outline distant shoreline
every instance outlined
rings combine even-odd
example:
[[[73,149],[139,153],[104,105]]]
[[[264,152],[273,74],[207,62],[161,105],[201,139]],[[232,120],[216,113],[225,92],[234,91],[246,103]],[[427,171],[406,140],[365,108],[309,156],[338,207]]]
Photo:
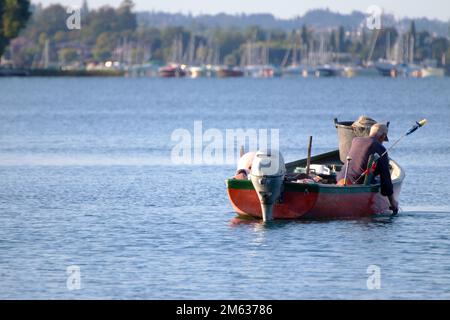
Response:
[[[404,77],[424,78],[429,76],[442,78],[450,76],[450,65],[446,68],[440,68],[442,74],[438,76],[435,74],[429,74],[426,76],[421,73],[427,69],[419,70],[418,72],[408,71],[402,69],[388,70],[382,70],[371,68],[356,69],[353,71],[345,71],[345,69],[321,68],[315,69],[311,73],[310,69],[305,75],[305,70],[301,72],[292,73],[285,71],[268,75],[256,73],[254,74],[250,71],[242,69],[238,76],[228,75],[222,75],[217,72],[211,75],[203,74],[199,76],[194,76],[187,72],[182,75],[173,75],[170,77],[179,78],[227,78],[234,77],[267,78],[290,77],[343,77],[347,78],[354,77]],[[163,78],[167,77],[158,72],[149,73],[135,72],[131,70],[108,69],[86,70],[40,69],[14,68],[0,68],[0,78],[5,77],[140,77]],[[373,74],[364,74],[364,70],[378,70]],[[391,71],[396,71],[393,75]],[[363,73],[359,73],[362,69]]]
[[[63,77],[67,76],[80,77],[123,77],[125,74],[125,72],[120,70],[71,70],[49,69],[0,69],[0,77],[9,77],[13,76],[18,77]]]

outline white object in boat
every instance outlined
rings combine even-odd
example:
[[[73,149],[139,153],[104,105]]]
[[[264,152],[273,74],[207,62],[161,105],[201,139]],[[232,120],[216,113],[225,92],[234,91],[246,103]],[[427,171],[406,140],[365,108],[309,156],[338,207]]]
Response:
[[[331,170],[325,165],[311,164],[310,167],[310,172],[312,173],[324,175],[329,175],[331,174]]]

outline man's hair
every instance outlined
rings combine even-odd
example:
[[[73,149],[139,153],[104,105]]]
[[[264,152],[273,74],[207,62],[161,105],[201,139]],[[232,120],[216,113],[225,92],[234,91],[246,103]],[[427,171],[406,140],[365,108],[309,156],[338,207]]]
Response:
[[[369,136],[372,137],[380,138],[383,134],[386,134],[387,137],[388,132],[388,128],[385,124],[377,123],[371,127]]]

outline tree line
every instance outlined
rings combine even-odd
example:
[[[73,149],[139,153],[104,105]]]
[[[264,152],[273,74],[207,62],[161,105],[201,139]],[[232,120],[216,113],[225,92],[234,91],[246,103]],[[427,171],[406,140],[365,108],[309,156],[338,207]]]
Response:
[[[31,3],[27,0],[0,0],[0,58],[11,40],[18,36],[19,32],[25,25],[30,15],[29,8]]]
[[[56,67],[63,65],[77,64],[82,66],[89,62],[102,63],[109,60],[121,62],[125,65],[151,63],[163,64],[173,62],[192,64],[219,64],[242,65],[268,63],[276,65],[288,65],[304,62],[325,55],[333,62],[361,62],[383,58],[395,58],[412,62],[418,62],[428,59],[434,59],[441,66],[450,60],[450,43],[448,37],[438,37],[425,30],[416,31],[414,21],[407,32],[400,33],[392,26],[376,32],[365,29],[355,30],[347,30],[343,27],[318,31],[304,24],[289,32],[279,29],[264,29],[258,26],[243,28],[229,28],[207,27],[195,24],[190,27],[151,27],[138,24],[132,1],[125,0],[116,8],[105,6],[90,11],[86,0],[80,10],[81,26],[80,30],[69,30],[65,24],[68,17],[67,8],[59,4],[50,5],[46,7],[39,5],[30,6],[27,0],[0,0],[0,55],[18,67],[39,68],[50,61]]]

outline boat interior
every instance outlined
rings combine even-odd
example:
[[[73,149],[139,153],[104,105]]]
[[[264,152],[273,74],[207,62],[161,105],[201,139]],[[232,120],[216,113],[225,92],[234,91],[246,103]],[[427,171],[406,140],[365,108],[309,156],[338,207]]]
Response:
[[[309,178],[306,174],[307,159],[303,159],[291,162],[286,164],[286,171],[287,169],[286,179],[290,182],[296,183],[315,182],[322,184],[333,185],[337,184],[336,177],[341,170],[344,164],[340,161],[339,155],[339,151],[335,150],[330,152],[311,157],[310,172]],[[400,166],[390,158],[390,164],[391,178],[393,183],[403,178],[404,174]],[[312,182],[310,177],[314,177]]]

